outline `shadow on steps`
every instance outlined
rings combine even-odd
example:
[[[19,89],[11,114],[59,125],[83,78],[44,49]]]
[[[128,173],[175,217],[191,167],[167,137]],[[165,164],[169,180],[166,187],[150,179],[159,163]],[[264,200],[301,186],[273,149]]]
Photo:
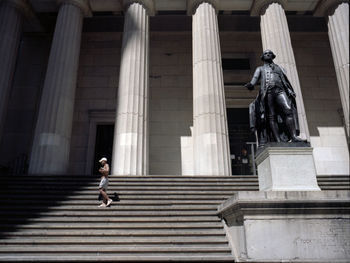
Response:
[[[17,231],[23,225],[31,223],[35,219],[41,217],[53,210],[57,207],[62,206],[63,202],[68,200],[88,186],[96,186],[96,193],[95,197],[96,205],[98,204],[98,190],[99,176],[82,175],[78,175],[71,176],[67,175],[43,176],[22,175],[13,177],[7,176],[1,176],[0,180],[2,187],[0,194],[0,238],[4,239],[13,232]],[[83,201],[85,195],[81,195]],[[116,202],[118,199],[118,195],[116,195]]]

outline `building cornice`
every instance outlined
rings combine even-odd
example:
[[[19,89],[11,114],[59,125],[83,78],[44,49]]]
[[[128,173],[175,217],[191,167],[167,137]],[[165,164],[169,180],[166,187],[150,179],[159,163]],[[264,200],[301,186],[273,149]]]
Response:
[[[282,9],[286,9],[287,1],[289,0],[254,0],[253,4],[252,4],[250,12],[251,16],[259,16],[264,14],[268,6],[273,3],[277,3],[281,5],[284,8]]]
[[[57,0],[57,2],[59,5],[66,4],[71,4],[76,6],[81,9],[84,15],[84,16],[88,17],[92,16],[91,7],[90,9],[89,1],[87,0]]]
[[[204,3],[208,3],[212,5],[215,9],[217,13],[219,10],[219,4],[220,0],[187,0],[187,14],[189,15],[193,15],[196,11],[196,10],[200,4]]]
[[[317,5],[314,11],[313,15],[316,17],[323,17],[328,16],[333,14],[335,10],[338,6],[339,5],[343,3],[349,3],[349,1],[347,0],[321,0]]]
[[[123,4],[124,10],[128,10],[127,9],[130,5],[134,3],[138,3],[142,5],[147,11],[148,15],[153,16],[156,14],[156,10],[155,1],[153,0],[123,0]]]

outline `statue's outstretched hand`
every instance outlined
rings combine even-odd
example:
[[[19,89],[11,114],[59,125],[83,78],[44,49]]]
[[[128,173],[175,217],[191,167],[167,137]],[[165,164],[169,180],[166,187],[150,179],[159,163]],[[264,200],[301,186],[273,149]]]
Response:
[[[248,90],[252,91],[254,88],[254,84],[253,86],[250,82],[244,85]]]

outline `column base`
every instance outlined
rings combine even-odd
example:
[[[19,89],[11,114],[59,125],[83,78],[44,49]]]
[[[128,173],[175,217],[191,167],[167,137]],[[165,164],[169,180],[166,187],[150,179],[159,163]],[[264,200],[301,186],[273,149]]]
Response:
[[[270,143],[258,150],[256,160],[258,169],[259,189],[261,191],[321,191],[317,183],[316,172],[313,155],[312,154],[313,150],[308,143]]]

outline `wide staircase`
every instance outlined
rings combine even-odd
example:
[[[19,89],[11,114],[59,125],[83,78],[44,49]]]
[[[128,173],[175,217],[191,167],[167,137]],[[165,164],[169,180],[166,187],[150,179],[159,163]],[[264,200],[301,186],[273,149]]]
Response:
[[[110,207],[99,207],[97,186],[100,178],[89,176],[30,176],[0,177],[2,188],[0,202],[0,261],[68,262],[101,261],[195,261],[234,262],[222,223],[216,214],[218,205],[237,191],[258,191],[258,181],[256,176],[204,177],[170,176],[118,177],[111,177],[108,192],[115,200]],[[350,190],[349,176],[320,176],[317,181],[323,190]]]

